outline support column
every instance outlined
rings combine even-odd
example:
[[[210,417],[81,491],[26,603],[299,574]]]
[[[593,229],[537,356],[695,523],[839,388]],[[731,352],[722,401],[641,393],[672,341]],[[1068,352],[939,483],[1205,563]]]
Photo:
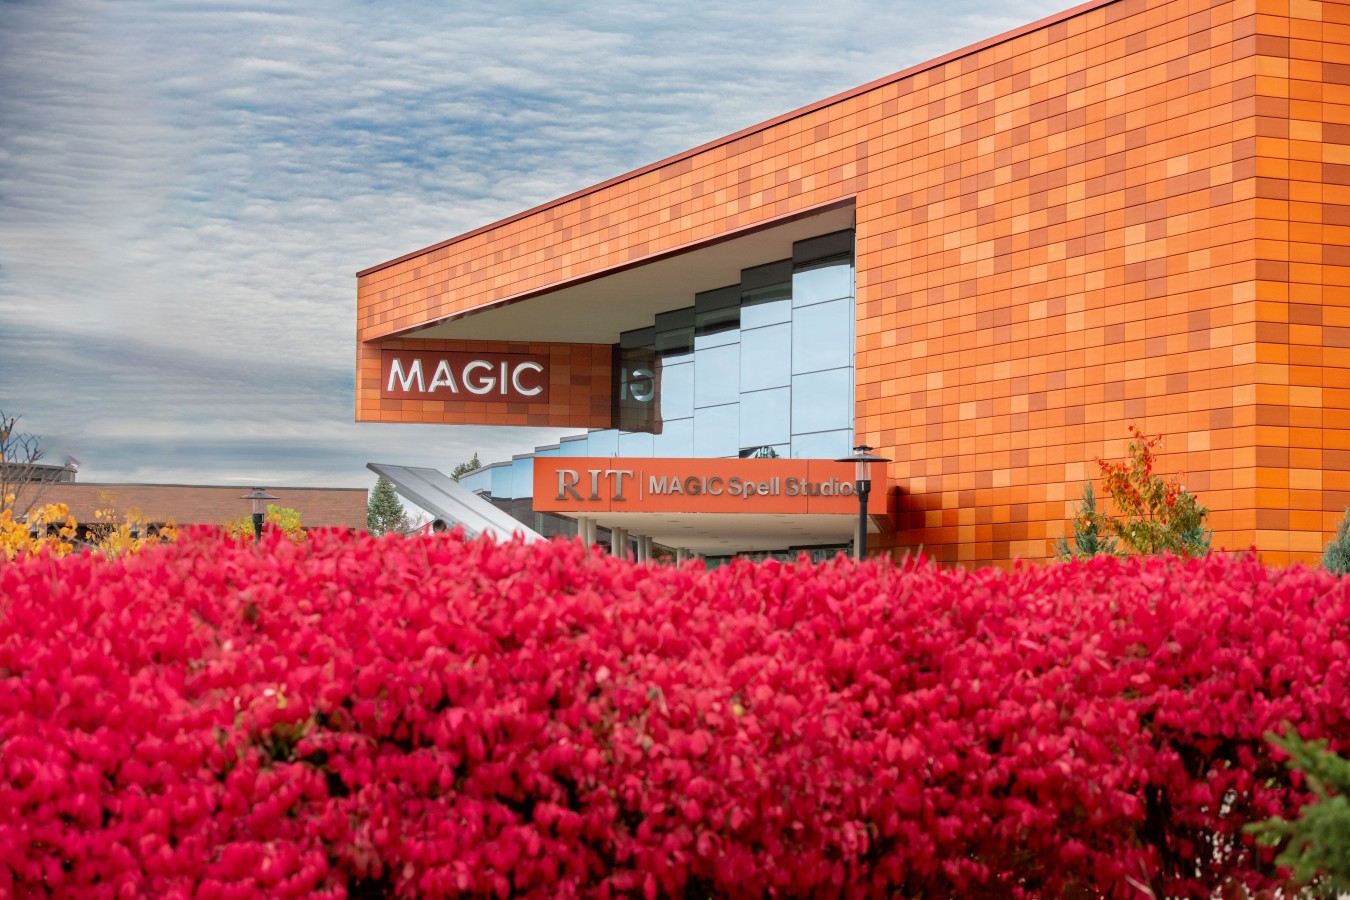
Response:
[[[613,527],[611,529],[612,555],[622,558],[627,558],[628,530],[623,528]]]

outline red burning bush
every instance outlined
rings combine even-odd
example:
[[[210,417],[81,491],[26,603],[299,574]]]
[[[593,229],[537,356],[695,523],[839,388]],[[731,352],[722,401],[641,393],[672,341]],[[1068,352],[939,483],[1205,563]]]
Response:
[[[1251,558],[1096,560],[1085,564],[967,572],[926,566],[737,564],[716,570],[635,567],[570,543],[501,546],[444,536],[413,541],[321,534],[300,545],[273,537],[259,548],[200,532],[125,559],[25,557],[0,565],[0,894],[274,896],[359,893],[410,896],[1044,896],[1207,896],[1227,883],[1263,887],[1279,880],[1270,856],[1240,834],[1243,823],[1293,811],[1304,796],[1262,737],[1286,722],[1344,752],[1349,745],[1350,599],[1345,584],[1319,572],[1268,570]]]

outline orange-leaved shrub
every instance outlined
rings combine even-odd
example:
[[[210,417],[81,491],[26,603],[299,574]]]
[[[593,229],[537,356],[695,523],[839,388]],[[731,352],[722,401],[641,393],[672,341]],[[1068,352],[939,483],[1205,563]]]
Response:
[[[1209,511],[1182,485],[1179,474],[1164,478],[1154,472],[1157,454],[1163,443],[1162,435],[1148,436],[1131,424],[1127,461],[1097,460],[1105,491],[1110,501],[1106,510],[1099,510],[1091,480],[1085,483],[1083,495],[1072,522],[1072,544],[1066,535],[1054,542],[1054,554],[1061,561],[1127,553],[1151,554],[1170,553],[1187,556],[1202,556],[1210,551],[1212,532],[1204,528]]]
[[[1256,848],[1241,826],[1273,815],[1292,816],[1307,794],[1262,735],[1289,726],[1342,752],[1350,747],[1350,584],[1319,571],[1266,569],[1253,557],[1097,559],[1063,566],[943,571],[924,562],[738,563],[717,569],[636,566],[574,543],[465,543],[454,533],[409,540],[321,532],[301,544],[270,532],[260,545],[199,531],[126,557],[25,555],[0,563],[0,894],[267,896],[730,896],[1199,896],[1281,883],[1272,848]]]

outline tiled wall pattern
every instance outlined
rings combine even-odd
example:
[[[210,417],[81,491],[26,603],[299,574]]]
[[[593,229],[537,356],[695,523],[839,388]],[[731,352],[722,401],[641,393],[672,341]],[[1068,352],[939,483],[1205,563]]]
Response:
[[[390,339],[358,345],[357,421],[603,428],[612,424],[611,398],[613,377],[611,344],[583,344],[407,339]],[[468,402],[460,400],[387,399],[380,396],[380,350],[463,351],[481,353],[527,353],[548,356],[550,382],[547,402]]]
[[[1123,457],[1129,423],[1166,436],[1163,471],[1176,471],[1212,510],[1216,547],[1258,547],[1270,563],[1314,559],[1350,497],[1350,5],[1312,0],[1118,0],[1093,3],[786,116],[366,273],[358,280],[358,339],[369,342],[454,312],[517,297],[828,203],[853,197],[857,212],[857,436],[888,457],[897,531],[882,543],[969,563],[1045,557],[1099,457]],[[361,369],[358,418],[371,418],[371,387]]]
[[[1310,3],[1293,0],[1286,4],[1259,4],[1256,17],[1254,247],[1254,400],[1250,419],[1243,419],[1253,444],[1254,482],[1239,500],[1253,512],[1242,517],[1241,528],[1255,530],[1254,543],[1274,558],[1314,560],[1350,503],[1350,280],[1350,6],[1342,3]]]

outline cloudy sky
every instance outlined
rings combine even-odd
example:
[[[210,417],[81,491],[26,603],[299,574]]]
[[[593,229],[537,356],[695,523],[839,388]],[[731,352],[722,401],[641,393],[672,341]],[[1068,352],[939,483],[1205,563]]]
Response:
[[[368,460],[451,468],[477,451],[485,463],[557,438],[551,430],[354,424],[355,272],[1073,5],[1071,0],[948,0],[942,4],[909,0],[728,0],[722,3],[427,0],[0,0],[0,409],[42,437],[49,461],[78,458],[81,480],[368,487]]]

